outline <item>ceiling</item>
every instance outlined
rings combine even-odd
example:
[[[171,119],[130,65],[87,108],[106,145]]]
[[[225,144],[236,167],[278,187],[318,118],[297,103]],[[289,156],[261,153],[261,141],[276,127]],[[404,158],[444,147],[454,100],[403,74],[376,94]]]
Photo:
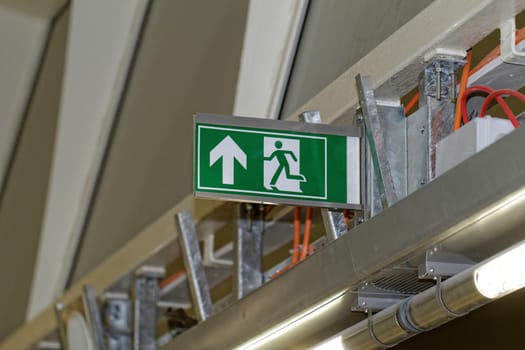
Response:
[[[66,287],[83,276],[192,191],[192,113],[244,114],[275,117],[280,108],[284,118],[426,6],[431,1],[395,0],[385,5],[380,1],[311,0],[268,1],[264,0],[166,0],[144,1],[119,0],[109,4],[102,0],[86,2],[58,0],[0,0],[0,104],[2,108],[0,119],[0,265],[5,267],[0,292],[0,314],[11,316],[0,318],[0,339],[51,303]],[[255,109],[250,103],[256,96],[266,97]],[[265,69],[269,72],[257,75],[249,72]],[[273,20],[277,25],[267,26]]]

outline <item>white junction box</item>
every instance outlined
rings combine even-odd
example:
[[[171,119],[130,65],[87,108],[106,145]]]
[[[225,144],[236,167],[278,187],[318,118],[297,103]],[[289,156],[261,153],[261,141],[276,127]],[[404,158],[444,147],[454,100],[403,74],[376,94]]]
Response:
[[[511,132],[514,128],[511,122],[507,119],[495,118],[488,116],[485,117],[475,118],[467,124],[438,143],[436,147],[436,176],[439,176],[496,141],[505,135]]]

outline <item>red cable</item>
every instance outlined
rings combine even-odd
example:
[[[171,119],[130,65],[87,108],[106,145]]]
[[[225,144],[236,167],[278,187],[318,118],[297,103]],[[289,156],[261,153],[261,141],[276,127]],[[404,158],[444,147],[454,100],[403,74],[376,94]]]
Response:
[[[472,59],[472,49],[467,52],[466,62],[462,69],[462,73],[460,83],[459,93],[458,94],[460,100],[461,98],[467,88],[468,80]],[[462,115],[461,110],[461,104],[456,103],[455,109],[453,130],[455,131],[460,128],[461,124]]]
[[[485,116],[487,110],[491,103],[494,98],[498,99],[502,95],[510,95],[515,97],[519,99],[525,103],[525,95],[517,91],[508,89],[503,89],[501,90],[493,91],[488,95],[483,104],[480,111],[480,117]],[[512,123],[515,128],[518,128],[520,125],[515,116],[513,114],[511,118],[509,115],[509,119]]]
[[[490,94],[494,92],[495,90],[487,86],[481,85],[478,85],[467,88],[460,98],[462,119],[463,119],[463,124],[467,124],[469,121],[467,111],[467,99],[472,93],[477,92],[484,92]],[[499,95],[496,99],[501,106],[507,116],[511,122],[516,119],[510,108],[507,104]]]

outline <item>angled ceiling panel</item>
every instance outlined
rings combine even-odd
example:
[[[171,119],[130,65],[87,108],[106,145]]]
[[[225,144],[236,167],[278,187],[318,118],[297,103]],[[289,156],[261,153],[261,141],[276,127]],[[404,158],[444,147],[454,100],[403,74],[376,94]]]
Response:
[[[45,308],[58,296],[62,293],[87,210],[96,178],[99,170],[126,76],[148,2],[139,0],[124,0],[108,2],[102,0],[76,1],[72,2],[64,78],[64,88],[61,98],[51,178],[38,254],[36,272],[34,276],[28,315],[29,320]]]
[[[84,233],[75,267],[73,280],[77,280],[129,240],[142,228],[151,222],[192,191],[192,116],[196,111],[228,114],[232,113],[241,54],[248,5],[248,1],[226,0],[213,1],[173,0],[154,0],[151,6],[134,66],[120,111],[109,151]]]
[[[35,81],[45,49],[52,18],[65,1],[59,0],[47,0],[36,3],[25,0],[20,1],[4,0],[0,2],[0,43],[2,47],[0,54],[0,106],[2,106],[0,113],[0,201],[3,193],[9,166],[12,161],[12,153],[16,146],[20,132],[20,128],[26,112],[26,107],[31,95]]]
[[[251,0],[248,13],[241,61],[233,115],[269,118],[278,118],[291,67],[293,63],[296,51],[308,5],[308,0]]]
[[[309,9],[290,80],[283,108],[281,117],[287,117],[365,55],[432,2],[432,0],[354,0],[350,1],[342,0],[312,0]]]
[[[62,72],[68,27],[69,13],[66,11],[57,18],[50,33],[49,40],[34,87],[34,92],[28,103],[23,125],[11,165],[0,211],[0,266],[3,266],[0,293],[0,340],[24,321],[39,242],[39,237],[45,205],[59,105],[62,83]],[[8,29],[11,34],[16,35],[18,26]],[[5,62],[0,62],[0,70],[9,69],[9,65],[4,66]],[[2,115],[0,122],[5,120],[7,116]],[[0,44],[4,45],[3,39],[0,39]],[[32,44],[40,46],[40,42]],[[1,38],[6,33],[0,33]],[[48,19],[50,24],[52,15]],[[30,45],[29,41],[23,45]]]

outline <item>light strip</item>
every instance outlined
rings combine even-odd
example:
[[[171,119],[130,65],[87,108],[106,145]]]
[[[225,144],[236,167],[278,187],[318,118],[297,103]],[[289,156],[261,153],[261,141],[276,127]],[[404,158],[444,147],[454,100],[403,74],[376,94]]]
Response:
[[[275,327],[274,327],[258,336],[235,348],[235,350],[250,350],[257,349],[276,339],[292,329],[297,327],[319,316],[329,310],[339,305],[342,299],[343,291],[310,308],[298,315]]]
[[[525,240],[517,245],[499,254],[485,263],[474,271],[476,288],[484,296],[491,299],[498,298],[517,290],[525,287]]]
[[[344,350],[343,339],[342,335],[338,335],[318,345],[311,349],[312,350]]]

